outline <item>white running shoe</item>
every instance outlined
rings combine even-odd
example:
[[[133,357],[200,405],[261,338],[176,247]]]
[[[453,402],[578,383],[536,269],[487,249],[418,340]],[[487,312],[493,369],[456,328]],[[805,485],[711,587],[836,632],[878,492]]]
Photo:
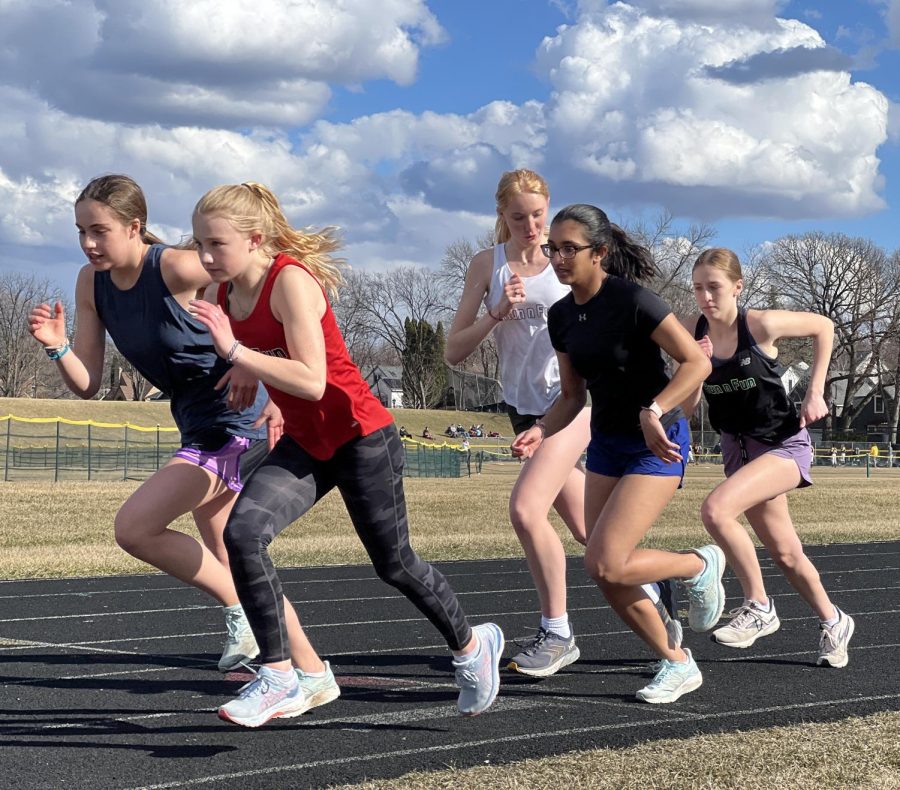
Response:
[[[774,601],[770,600],[769,612],[765,611],[756,601],[750,600],[744,602],[740,607],[733,609],[729,612],[731,619],[729,623],[713,632],[713,639],[720,644],[735,648],[748,648],[759,638],[773,633],[780,628],[780,621],[775,610]]]
[[[834,668],[843,668],[849,663],[848,647],[855,630],[855,623],[852,617],[835,607],[839,617],[838,622],[832,626],[820,625],[820,644],[817,665],[821,666],[828,665]]]
[[[478,715],[491,706],[499,690],[499,665],[505,642],[501,629],[493,623],[485,623],[472,628],[478,639],[475,658],[454,658],[453,665],[455,669],[456,681],[460,689],[458,708],[463,715],[470,716]]]
[[[274,718],[289,718],[301,715],[309,706],[295,672],[290,672],[290,680],[284,681],[269,667],[263,665],[258,672],[254,680],[242,687],[237,698],[219,708],[217,713],[221,719],[246,727],[259,727]]]
[[[688,658],[688,662],[680,662],[664,659],[660,663],[661,667],[651,682],[646,686],[636,692],[637,699],[654,704],[670,703],[675,701],[685,694],[698,688],[702,685],[702,676],[689,649],[683,649]]]
[[[242,607],[239,604],[224,608],[227,635],[222,655],[218,663],[218,671],[225,672],[233,670],[257,657],[259,653],[259,649]]]

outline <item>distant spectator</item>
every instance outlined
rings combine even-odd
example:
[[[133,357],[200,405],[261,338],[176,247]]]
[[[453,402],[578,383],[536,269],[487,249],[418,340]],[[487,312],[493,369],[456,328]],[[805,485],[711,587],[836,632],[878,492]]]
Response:
[[[399,429],[399,434],[401,438],[411,438],[412,435],[402,424]]]
[[[833,445],[831,449],[831,463],[832,467],[836,467],[838,459],[837,454],[837,448]]]
[[[869,453],[871,461],[871,465],[874,467],[878,466],[879,449],[877,445],[873,444],[870,449]]]
[[[426,439],[433,440],[434,438],[433,434],[432,434],[427,426],[423,429],[422,436],[422,437]]]
[[[461,448],[464,451],[468,451],[470,448],[469,438],[464,436],[462,441]]]
[[[842,466],[846,464],[846,447],[842,446],[840,453],[840,463]]]

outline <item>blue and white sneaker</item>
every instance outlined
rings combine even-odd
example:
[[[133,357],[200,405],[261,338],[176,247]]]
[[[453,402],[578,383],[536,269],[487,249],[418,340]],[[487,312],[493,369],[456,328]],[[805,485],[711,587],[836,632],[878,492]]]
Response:
[[[478,715],[488,709],[498,694],[500,681],[499,664],[505,644],[503,633],[499,627],[491,622],[473,627],[473,631],[478,638],[478,646],[473,657],[454,658],[453,663],[457,685],[461,688],[458,700],[458,708],[461,714],[468,716]]]
[[[259,648],[241,605],[224,607],[225,620],[227,635],[222,655],[218,663],[218,671],[225,672],[233,670],[257,657],[259,653]]]
[[[682,582],[687,591],[689,602],[688,622],[691,629],[696,632],[705,632],[710,630],[720,619],[724,610],[725,598],[725,591],[721,581],[724,573],[726,562],[724,554],[717,545],[712,544],[691,550],[705,562],[703,570],[696,576]]]
[[[649,684],[636,692],[637,699],[653,704],[658,704],[675,702],[681,696],[700,687],[702,683],[702,676],[689,649],[683,649],[688,658],[688,662],[681,662],[664,659],[660,662],[660,669]]]
[[[328,661],[324,661],[325,669],[325,675],[321,677],[311,675],[298,668],[294,669],[307,703],[306,710],[326,704],[340,697],[340,690]]]
[[[262,666],[258,672],[254,680],[242,687],[237,698],[219,708],[217,713],[221,719],[246,727],[259,727],[274,718],[290,718],[302,714],[309,706],[295,672],[290,672],[290,679],[286,682],[267,666]]]

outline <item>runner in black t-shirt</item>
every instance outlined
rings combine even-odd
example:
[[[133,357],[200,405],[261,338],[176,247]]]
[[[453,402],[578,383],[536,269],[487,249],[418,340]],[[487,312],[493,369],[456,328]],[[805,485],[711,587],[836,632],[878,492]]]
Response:
[[[581,411],[589,389],[592,397],[592,438],[588,449],[585,503],[588,537],[585,566],[617,613],[661,658],[661,667],[651,683],[637,692],[638,699],[654,703],[672,702],[701,685],[703,679],[690,651],[670,642],[656,609],[642,591],[640,585],[668,578],[680,578],[688,589],[690,601],[689,623],[695,631],[707,631],[719,619],[724,605],[723,574],[725,557],[716,545],[681,553],[637,548],[682,481],[690,438],[687,423],[678,405],[699,386],[712,368],[705,356],[660,298],[634,281],[651,279],[656,267],[648,250],[635,244],[596,207],[576,204],[560,211],[553,220],[545,250],[561,282],[571,286],[572,292],[549,309],[549,332],[559,360],[562,394],[541,422],[518,436],[512,448],[520,457],[529,457],[545,438],[563,429]],[[661,348],[680,364],[671,381],[666,374]]]
[[[693,316],[686,324],[714,365],[703,387],[713,428],[720,431],[726,479],[706,498],[700,511],[705,527],[724,551],[741,584],[744,602],[732,612],[731,622],[712,633],[716,642],[743,649],[781,627],[772,601],[768,598],[753,541],[737,519],[742,513],[794,588],[817,614],[821,624],[818,664],[843,668],[848,662],[847,648],[854,631],[854,620],[833,605],[814,566],[806,555],[789,514],[786,491],[811,485],[812,442],[805,427],[828,414],[823,392],[833,341],[834,326],[828,318],[811,313],[780,310],[741,310],[737,302],[743,283],[740,262],[732,251],[716,247],[701,254],[694,265],[692,277],[695,297],[701,314]],[[806,394],[799,413],[783,387],[775,343],[782,337],[812,337],[814,357]]]

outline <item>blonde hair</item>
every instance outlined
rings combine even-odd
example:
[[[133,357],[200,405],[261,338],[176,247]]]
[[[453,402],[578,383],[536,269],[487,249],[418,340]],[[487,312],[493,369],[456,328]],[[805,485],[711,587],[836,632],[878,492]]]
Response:
[[[511,233],[507,224],[502,215],[512,197],[519,194],[528,193],[540,194],[549,200],[549,188],[545,180],[536,172],[526,169],[519,169],[511,171],[504,172],[500,179],[495,195],[497,218],[494,232],[496,244],[507,242],[511,237]]]
[[[85,200],[93,200],[107,207],[124,225],[128,225],[135,219],[139,219],[141,241],[147,244],[165,244],[162,240],[146,229],[148,211],[145,197],[140,187],[131,177],[121,174],[110,174],[93,178],[84,188],[75,201],[75,205]]]
[[[732,251],[726,248],[710,248],[700,254],[693,265],[692,272],[699,266],[706,265],[724,272],[729,279],[735,282],[743,278],[740,262],[737,255]]]
[[[335,297],[344,280],[341,269],[346,265],[344,260],[329,255],[341,246],[334,227],[327,227],[317,231],[309,229],[297,230],[290,225],[276,196],[264,185],[254,182],[246,182],[241,184],[221,185],[210,190],[196,203],[194,215],[219,216],[227,220],[239,233],[250,235],[259,232],[263,238],[260,248],[262,254],[270,256],[285,253],[295,258],[310,270],[330,296]]]

